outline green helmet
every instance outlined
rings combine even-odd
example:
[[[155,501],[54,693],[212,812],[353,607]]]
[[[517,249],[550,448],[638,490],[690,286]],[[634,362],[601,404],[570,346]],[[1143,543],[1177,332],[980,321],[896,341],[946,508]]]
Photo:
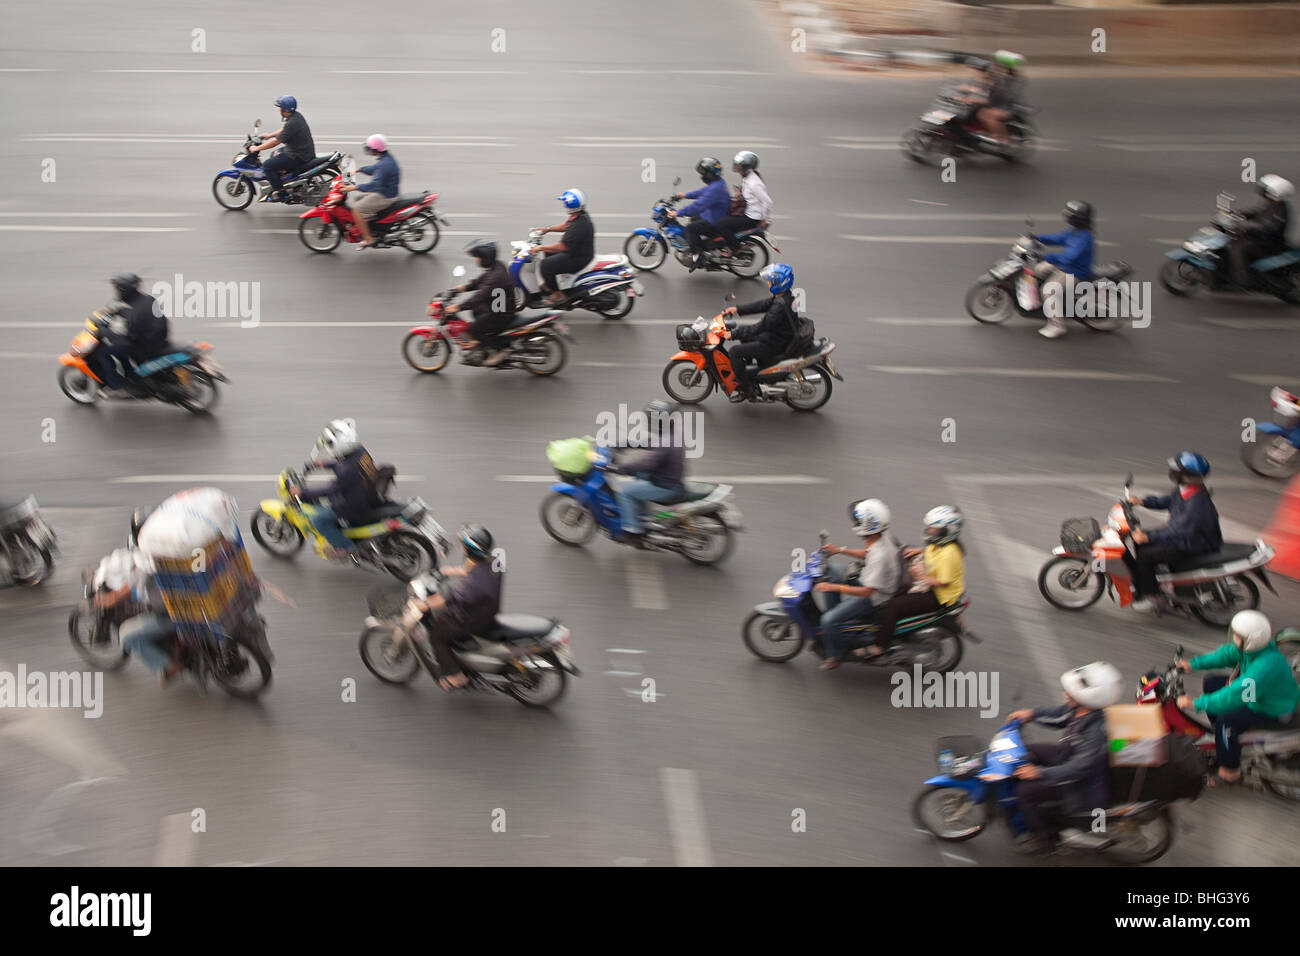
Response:
[[[1006,50],[998,50],[994,56],[995,61],[1002,66],[1012,70],[1019,70],[1025,65],[1026,61],[1025,57],[1017,53]]]

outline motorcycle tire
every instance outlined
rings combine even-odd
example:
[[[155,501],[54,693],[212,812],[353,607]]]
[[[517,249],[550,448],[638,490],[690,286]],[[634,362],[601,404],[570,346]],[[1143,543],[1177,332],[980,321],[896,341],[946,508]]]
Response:
[[[1179,297],[1189,297],[1207,285],[1203,269],[1182,260],[1169,259],[1163,264],[1159,274],[1161,285],[1170,293]]]
[[[998,154],[1004,161],[1010,164],[1022,164],[1028,162],[1033,156],[1037,147],[1035,136],[1031,130],[1024,126],[1012,123],[1007,125],[1007,131],[1011,146]]]
[[[592,295],[589,308],[606,319],[620,319],[626,317],[632,310],[635,304],[635,297],[629,294],[629,290],[625,288],[596,292]]]
[[[970,801],[968,791],[959,787],[936,784],[923,789],[914,800],[912,806],[912,818],[917,827],[946,842],[963,842],[979,835],[988,825],[990,813],[988,804],[975,804]],[[944,800],[966,805],[965,811],[979,817],[978,822],[968,827],[949,829],[935,826],[930,815],[930,805]]]
[[[384,658],[394,641],[394,628],[392,624],[382,624],[364,629],[360,637],[358,649],[364,665],[376,678],[387,684],[398,686],[409,684],[420,670],[420,662],[415,651],[409,646],[404,647],[399,655],[390,663]],[[381,664],[387,666],[387,670],[381,669]]]
[[[247,209],[256,197],[258,192],[256,183],[245,176],[232,177],[216,176],[212,184],[212,191],[214,198],[222,208],[231,211],[241,211]]]
[[[1167,806],[1161,806],[1136,818],[1123,818],[1107,822],[1107,833],[1117,841],[1103,851],[1106,857],[1124,865],[1138,865],[1152,862],[1165,854],[1173,843],[1173,824],[1171,812]],[[1155,840],[1145,839],[1142,846],[1129,849],[1123,837],[1139,826],[1152,828],[1156,835]]]
[[[729,259],[725,260],[728,270],[738,277],[745,278],[752,278],[757,277],[770,261],[770,256],[767,246],[759,240],[751,237],[741,240],[740,249]]]
[[[451,356],[452,349],[443,337],[427,336],[412,331],[403,339],[402,354],[408,365],[422,373],[436,373],[445,368]]]
[[[100,387],[100,383],[91,378],[77,368],[70,366],[63,366],[58,373],[58,380],[60,388],[66,396],[78,404],[89,406],[94,405],[98,399],[98,391]]]
[[[829,401],[833,390],[832,377],[828,369],[821,365],[817,365],[809,368],[807,372],[815,373],[820,377],[816,383],[808,382],[811,387],[811,397],[794,399],[788,391],[783,399],[791,409],[801,412],[810,412],[819,409]]]
[[[710,566],[720,563],[729,555],[734,543],[733,533],[721,519],[712,514],[699,514],[686,519],[697,526],[708,541],[708,547],[697,552],[683,546],[680,553],[691,563],[702,566]],[[699,536],[693,534],[692,539]]]
[[[977,321],[986,324],[1001,324],[1007,321],[1015,311],[1014,300],[1011,292],[1001,285],[990,283],[978,283],[968,291],[965,300],[965,306],[969,315]]]
[[[306,248],[316,253],[323,254],[331,253],[341,242],[343,238],[343,231],[337,223],[316,217],[301,220],[298,232],[300,240]]]
[[[544,349],[547,354],[548,361],[541,365],[527,362],[523,365],[531,374],[541,377],[551,376],[559,372],[567,362],[567,346],[558,335],[547,333],[543,335],[532,337],[543,341],[528,346],[529,353],[535,349]]]
[[[1286,462],[1277,463],[1269,457],[1269,451],[1279,442],[1289,443],[1288,439],[1280,435],[1271,434],[1266,436],[1258,436],[1256,442],[1242,442],[1240,454],[1241,460],[1250,471],[1263,477],[1274,479],[1283,479],[1293,477],[1300,469],[1300,450],[1295,451]]]
[[[438,556],[436,546],[419,533],[410,529],[401,529],[374,541],[385,570],[404,583],[429,571],[438,566]],[[395,546],[410,548],[410,553],[421,552],[414,563],[400,564],[390,559],[391,553]]]
[[[1225,628],[1229,626],[1232,618],[1238,611],[1258,609],[1260,602],[1260,591],[1254,580],[1244,575],[1239,575],[1230,580],[1233,585],[1240,585],[1245,592],[1244,601],[1234,601],[1232,606],[1224,609],[1222,613],[1213,612],[1205,606],[1198,604],[1192,605],[1191,609],[1193,614],[1206,625],[1215,628]],[[1217,602],[1209,608],[1218,608],[1223,606]]]
[[[1038,575],[1037,582],[1040,593],[1049,604],[1061,610],[1080,611],[1093,605],[1100,599],[1105,590],[1106,584],[1105,576],[1091,571],[1086,558],[1069,555],[1057,555],[1044,564]],[[1079,573],[1086,575],[1092,582],[1090,586],[1091,590],[1083,592],[1085,599],[1082,603],[1070,604],[1061,603],[1048,591],[1047,582],[1058,566],[1062,566],[1058,578],[1067,588],[1070,584],[1063,581],[1064,575],[1069,572],[1073,572],[1071,580],[1076,580]],[[1067,569],[1065,565],[1075,566]]]
[[[191,383],[180,387],[180,392],[176,400],[177,404],[194,414],[208,414],[217,403],[219,395],[217,382],[207,373],[191,367],[186,367],[184,371],[188,373]]]
[[[698,368],[692,361],[679,359],[668,363],[662,375],[662,383],[666,393],[675,401],[684,405],[694,405],[702,403],[713,392],[715,385],[714,379],[707,371]],[[676,390],[676,386],[683,388],[689,387],[682,380],[687,374],[691,375],[696,387],[702,387],[702,391],[696,394]]]
[[[789,619],[774,618],[754,611],[746,619],[742,627],[742,639],[747,649],[761,660],[771,663],[784,663],[790,661],[802,651],[806,642],[801,630]],[[774,650],[779,640],[788,645],[781,651]],[[787,631],[793,635],[788,641],[784,640]]]
[[[418,254],[426,254],[432,251],[438,244],[440,240],[440,227],[435,216],[426,212],[414,215],[402,235],[401,243],[408,251]],[[409,230],[413,228],[421,229],[418,238],[410,235]]]
[[[94,641],[96,612],[89,600],[84,599],[69,613],[68,630],[71,643],[79,657],[98,669],[109,671],[119,670],[126,665],[130,655],[121,645],[117,624],[104,622],[103,627],[110,629],[104,640]]]
[[[581,547],[591,540],[597,529],[597,523],[594,516],[571,496],[555,492],[543,499],[539,510],[541,523],[546,531],[554,540],[571,547]],[[557,529],[564,526],[560,523],[558,515],[553,516],[551,512],[556,507],[563,507],[568,514],[579,515],[570,523],[575,530],[573,534],[564,535]]]
[[[53,557],[50,550],[37,544],[26,532],[20,532],[10,537],[9,554],[10,573],[15,583],[24,586],[32,587],[38,585],[48,577],[53,568]],[[21,562],[14,557],[15,551],[22,557]]]
[[[305,539],[301,531],[289,521],[276,518],[260,509],[252,516],[251,529],[254,540],[274,557],[281,559],[291,559],[303,546]],[[288,544],[284,543],[288,537],[285,529],[292,534]]]
[[[543,670],[546,676],[537,681],[537,686],[545,688],[546,677],[553,678],[550,682],[554,688],[541,691],[523,685],[524,678],[515,673],[508,673],[508,681],[505,686],[506,692],[524,706],[537,709],[544,709],[550,707],[562,697],[566,689],[568,676],[555,654],[545,653],[537,657],[547,665]]]
[[[243,654],[245,667],[253,666],[257,668],[257,684],[247,687],[236,683],[232,676],[225,673],[218,667],[212,667],[211,674],[214,680],[229,695],[239,699],[254,700],[268,689],[272,681],[272,672],[270,663],[260,650],[241,635],[230,639]]]
[[[630,264],[635,268],[642,271],[656,271],[667,259],[667,248],[665,243],[657,237],[651,238],[635,234],[626,239],[623,248],[623,253],[628,259]]]

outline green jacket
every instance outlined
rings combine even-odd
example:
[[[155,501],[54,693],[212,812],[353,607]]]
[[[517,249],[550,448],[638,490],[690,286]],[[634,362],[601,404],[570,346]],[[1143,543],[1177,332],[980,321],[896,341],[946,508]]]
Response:
[[[1193,670],[1208,670],[1241,667],[1237,679],[1211,694],[1203,694],[1192,702],[1194,708],[1212,715],[1239,708],[1244,703],[1252,712],[1275,719],[1289,715],[1300,706],[1300,688],[1288,662],[1274,642],[1251,654],[1245,654],[1231,641],[1214,651],[1192,658],[1188,663]],[[1249,686],[1251,699],[1243,699]]]

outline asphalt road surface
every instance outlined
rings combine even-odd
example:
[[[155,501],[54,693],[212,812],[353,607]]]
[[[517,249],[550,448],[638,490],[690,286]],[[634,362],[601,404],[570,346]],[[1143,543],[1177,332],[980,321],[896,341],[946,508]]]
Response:
[[[1268,298],[1174,299],[1155,287],[1150,326],[1044,341],[1025,320],[984,328],[965,316],[962,296],[1031,216],[1045,228],[1069,197],[1096,203],[1103,258],[1122,257],[1152,281],[1166,251],[1206,219],[1221,188],[1244,196],[1243,159],[1295,179],[1300,79],[1055,77],[1032,82],[1046,145],[1030,165],[962,164],[953,183],[899,155],[896,140],[933,94],[934,78],[832,74],[785,52],[785,29],[742,0],[617,7],[586,2],[394,7],[341,19],[314,6],[235,3],[197,13],[149,0],[129,4],[31,4],[7,11],[0,152],[8,187],[0,206],[0,408],[3,492],[37,494],[65,549],[53,578],[38,590],[0,592],[0,669],[80,670],[64,626],[82,571],[124,540],[130,510],[197,483],[221,486],[249,513],[331,417],[356,417],[367,447],[404,474],[398,491],[425,497],[443,523],[486,522],[508,554],[507,610],[562,616],[585,674],[550,713],[529,711],[503,697],[445,695],[426,679],[397,690],[370,677],[355,650],[371,576],[304,555],[280,564],[249,543],[256,569],[298,604],[265,606],[278,659],[272,691],[252,706],[180,682],[161,692],[139,662],[106,678],[102,718],[64,711],[1,711],[0,864],[772,864],[978,866],[1016,861],[1004,830],[949,848],[914,830],[908,811],[943,733],[993,734],[998,722],[973,710],[891,708],[887,674],[854,667],[819,673],[811,655],[777,667],[755,660],[740,643],[740,622],[822,527],[847,545],[846,503],[868,495],[888,501],[901,539],[917,541],[926,509],[953,502],[967,513],[968,623],[985,641],[968,647],[963,669],[998,674],[1001,712],[1058,701],[1061,670],[1104,657],[1135,679],[1182,643],[1201,653],[1226,637],[1202,625],[1121,613],[1107,602],[1077,616],[1051,610],[1033,580],[1065,517],[1105,514],[1127,470],[1157,491],[1168,455],[1190,446],[1207,455],[1228,538],[1249,539],[1268,523],[1281,486],[1248,474],[1236,459],[1243,418],[1268,416],[1267,386],[1297,382],[1296,311]],[[709,401],[695,475],[732,479],[749,527],[729,561],[713,570],[599,541],[575,551],[549,540],[538,522],[550,439],[593,432],[597,413],[657,397],[675,323],[716,312],[727,292],[759,298],[759,284],[664,266],[624,322],[575,315],[572,362],[553,380],[458,366],[424,377],[403,365],[399,341],[479,233],[507,241],[561,217],[554,197],[571,185],[587,191],[601,250],[613,252],[702,154],[728,158],[741,147],[758,151],[776,207],[775,238],[846,380],[818,414]],[[222,212],[208,190],[256,116],[273,121],[272,97],[294,92],[321,148],[358,150],[365,134],[387,133],[407,190],[434,189],[452,227],[429,257],[393,250],[312,255],[295,238],[297,207]],[[56,357],[122,269],[156,280],[259,283],[258,326],[242,329],[236,316],[173,320],[173,339],[210,341],[232,380],[211,418],[139,403],[76,407],[56,387]],[[1294,807],[1260,792],[1211,793],[1179,809],[1177,843],[1159,866],[1294,863],[1300,832]],[[1300,620],[1300,587],[1284,580],[1263,605],[1278,624]]]

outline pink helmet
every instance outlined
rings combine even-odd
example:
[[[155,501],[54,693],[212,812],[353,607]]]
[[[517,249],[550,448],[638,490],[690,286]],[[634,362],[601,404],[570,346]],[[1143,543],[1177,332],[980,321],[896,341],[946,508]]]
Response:
[[[386,138],[381,134],[376,133],[369,136],[365,142],[367,149],[377,152],[387,152],[387,145]]]

